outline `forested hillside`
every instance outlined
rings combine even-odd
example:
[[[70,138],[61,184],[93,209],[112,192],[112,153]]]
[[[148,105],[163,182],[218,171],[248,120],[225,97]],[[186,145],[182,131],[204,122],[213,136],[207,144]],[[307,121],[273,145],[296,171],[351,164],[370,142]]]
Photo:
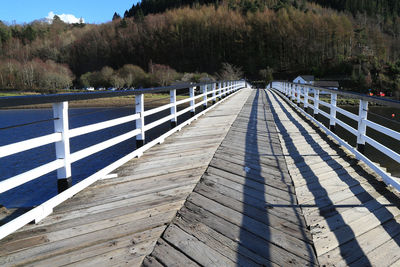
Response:
[[[223,62],[242,68],[246,77],[254,79],[266,78],[265,73],[272,71],[275,78],[286,79],[298,74],[313,74],[321,78],[338,75],[350,79],[354,88],[360,91],[375,88],[400,92],[400,21],[392,0],[370,1],[389,4],[391,12],[385,12],[386,8],[369,16],[367,8],[354,12],[346,7],[346,1],[313,1],[318,3],[295,0],[239,0],[217,1],[201,0],[195,1],[143,0],[141,4],[133,6],[121,20],[117,14],[112,22],[99,25],[79,24],[69,25],[56,18],[52,25],[39,20],[25,25],[6,25],[0,22],[0,89],[54,89],[72,86],[147,86],[168,84],[177,80],[197,80],[201,77],[212,76],[219,72]],[[329,3],[330,8],[319,5]],[[345,4],[343,9],[339,4]]]

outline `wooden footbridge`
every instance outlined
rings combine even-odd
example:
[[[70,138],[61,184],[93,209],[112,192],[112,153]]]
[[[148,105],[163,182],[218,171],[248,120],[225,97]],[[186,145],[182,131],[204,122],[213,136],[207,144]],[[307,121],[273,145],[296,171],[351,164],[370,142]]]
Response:
[[[59,185],[68,180],[70,169],[66,157],[70,163],[82,156],[80,151],[69,154],[66,144],[72,136],[117,124],[136,120],[136,128],[130,136],[137,136],[138,147],[135,151],[12,221],[7,221],[7,212],[0,215],[4,225],[0,227],[0,266],[262,266],[400,266],[400,204],[398,180],[334,134],[334,127],[328,128],[292,102],[289,98],[306,108],[312,107],[314,113],[337,117],[335,112],[328,113],[320,109],[319,88],[314,88],[314,94],[288,83],[271,83],[272,89],[250,89],[244,81],[236,81],[189,86],[189,98],[176,102],[176,88],[162,89],[171,91],[171,103],[157,110],[170,109],[171,114],[155,123],[160,123],[171,120],[173,128],[152,142],[144,143],[145,132],[153,122],[145,125],[143,117],[156,111],[143,109],[143,91],[136,92],[136,115],[76,129],[69,129],[60,113],[65,112],[59,104],[53,106],[58,121],[63,121],[65,126],[55,123],[56,133],[63,135],[36,141],[36,145],[54,142],[64,173],[58,173]],[[27,142],[0,147],[0,157],[29,149]],[[363,130],[364,125],[372,125],[362,113],[354,116],[362,120],[355,132],[361,132],[360,147],[371,139]],[[13,176],[12,184],[6,180],[0,183],[1,192],[19,184]],[[176,118],[185,112],[191,112],[193,117],[180,125]],[[400,134],[380,125],[380,130],[397,138]],[[330,110],[342,111],[332,100]],[[33,169],[30,178],[43,174]],[[178,111],[177,106],[186,103],[191,105]],[[202,88],[201,94],[195,95],[195,86]],[[27,99],[13,99],[19,105]],[[57,103],[64,103],[66,99],[59,98]],[[57,102],[50,97],[45,102]],[[206,107],[201,113],[196,107]],[[335,119],[333,125],[342,123]]]

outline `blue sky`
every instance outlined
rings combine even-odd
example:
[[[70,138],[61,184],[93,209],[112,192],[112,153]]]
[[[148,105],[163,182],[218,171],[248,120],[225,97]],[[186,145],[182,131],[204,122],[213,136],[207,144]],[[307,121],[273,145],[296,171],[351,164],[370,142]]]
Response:
[[[0,20],[10,23],[14,21],[20,24],[23,23],[28,23],[34,20],[47,17],[50,12],[58,15],[61,14],[71,14],[78,18],[83,18],[86,23],[103,23],[111,20],[114,12],[116,12],[123,16],[124,11],[130,8],[133,4],[138,2],[138,0],[0,0]]]

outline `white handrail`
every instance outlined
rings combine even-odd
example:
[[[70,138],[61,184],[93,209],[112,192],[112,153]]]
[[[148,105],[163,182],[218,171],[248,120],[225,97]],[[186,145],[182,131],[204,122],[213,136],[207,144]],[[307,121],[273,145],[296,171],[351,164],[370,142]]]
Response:
[[[62,167],[63,165],[63,161],[62,159],[58,159],[51,162],[25,172],[7,179],[0,182],[0,193],[6,192],[7,191],[18,186],[33,180],[39,177],[56,170]]]
[[[35,148],[52,143],[57,142],[62,140],[62,136],[61,133],[53,133],[48,135],[47,135],[15,143],[7,145],[1,146],[0,149],[0,158],[19,153],[28,150]]]
[[[26,224],[32,221],[38,222],[51,213],[54,207],[77,193],[134,157],[140,157],[144,151],[158,143],[160,143],[168,136],[174,132],[189,124],[203,114],[209,110],[207,109],[192,117],[149,143],[145,145],[145,132],[169,120],[174,119],[187,112],[195,113],[196,108],[209,102],[214,101],[218,98],[221,100],[211,106],[211,108],[223,102],[226,98],[222,99],[221,97],[234,92],[241,88],[248,87],[245,81],[239,81],[228,84],[224,82],[210,83],[211,90],[198,95],[194,95],[194,89],[190,88],[190,96],[179,101],[171,94],[171,103],[145,111],[144,110],[144,99],[143,94],[135,95],[136,109],[135,114],[93,124],[83,126],[72,129],[68,129],[68,102],[62,102],[54,104],[55,120],[62,118],[62,121],[55,123],[55,129],[59,131],[51,134],[7,145],[0,147],[0,157],[5,157],[31,149],[53,143],[59,144],[60,148],[60,158],[20,174],[14,176],[0,182],[0,194],[53,171],[65,168],[66,164],[70,164],[131,138],[136,136],[136,139],[142,141],[142,146],[103,169],[62,192],[35,208],[0,227],[0,239],[15,231]],[[136,129],[80,150],[70,154],[69,151],[69,139],[86,134],[116,126],[121,124],[136,121]],[[156,121],[146,124],[144,122],[145,117],[170,108],[172,113]],[[176,111],[177,106],[189,102],[189,106],[178,112]],[[204,99],[195,104],[195,100],[202,98]],[[68,161],[63,158],[66,154],[68,157]],[[68,174],[68,169],[65,170],[63,174]],[[225,83],[225,87],[220,85]]]
[[[348,149],[359,159],[363,161],[382,177],[385,182],[393,186],[400,191],[400,179],[393,177],[374,163],[364,155],[363,156],[365,143],[369,144],[373,147],[399,163],[400,163],[400,154],[387,147],[371,137],[366,135],[366,128],[368,127],[388,136],[396,140],[400,141],[400,133],[367,119],[368,111],[368,102],[364,99],[360,100],[359,110],[359,114],[357,115],[338,107],[336,103],[336,93],[329,91],[326,92],[331,95],[331,103],[329,103],[319,100],[319,91],[324,91],[324,88],[313,88],[316,94],[312,97],[305,95],[305,99],[312,99],[314,102],[314,106],[309,105],[313,110],[314,116],[319,113],[330,120],[330,125],[329,129],[320,122],[311,116],[299,107],[293,104],[294,107],[298,109],[330,135],[336,139],[339,143]],[[274,82],[268,86],[277,90],[288,100],[295,101],[294,92],[297,90],[290,83],[282,82]],[[334,133],[334,127],[335,123],[339,125],[349,132],[357,137],[357,148],[353,147]],[[354,128],[336,117],[336,111],[347,117],[358,122],[357,128]],[[330,115],[319,108],[319,104],[330,108]],[[306,94],[309,93],[305,89]]]
[[[140,130],[139,129],[135,129],[126,133],[99,143],[78,151],[71,154],[71,161],[72,163],[77,161],[94,154],[105,149],[122,142],[136,136],[136,135],[140,134]]]
[[[364,121],[366,122],[367,127],[369,127],[377,131],[386,135],[399,141],[400,141],[400,133],[386,127],[373,122],[368,120]]]
[[[336,111],[346,116],[347,117],[356,121],[358,121],[359,118],[360,117],[355,114],[345,110],[339,107],[336,107]]]
[[[86,134],[97,131],[115,126],[129,122],[137,119],[140,117],[139,114],[132,114],[134,115],[130,115],[119,118],[106,121],[98,123],[88,125],[76,128],[69,130],[70,139],[71,138]]]

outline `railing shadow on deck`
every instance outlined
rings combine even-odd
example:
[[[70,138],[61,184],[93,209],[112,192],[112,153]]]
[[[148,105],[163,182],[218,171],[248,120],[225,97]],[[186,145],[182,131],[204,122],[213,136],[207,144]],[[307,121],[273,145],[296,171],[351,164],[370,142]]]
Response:
[[[364,264],[371,265],[357,240],[356,240],[353,229],[344,221],[344,219],[337,210],[338,205],[334,205],[333,201],[327,196],[327,192],[314,173],[308,165],[300,165],[305,159],[294,162],[298,166],[302,173],[306,173],[314,182],[306,184],[310,191],[315,197],[316,204],[320,211],[320,215],[324,217],[337,239],[339,244],[348,242],[347,248],[351,247],[351,250],[344,250],[339,246],[340,251],[342,256],[345,260],[347,265],[350,265],[356,261],[364,257]],[[381,204],[372,196],[366,190],[360,194],[359,192],[355,192],[354,188],[360,183],[350,183],[351,179],[343,179],[343,177],[351,178],[351,174],[347,170],[338,168],[341,165],[330,155],[326,153],[324,155],[325,161],[338,175],[342,181],[348,185],[350,190],[359,201],[364,203],[366,198],[371,205],[365,207],[382,223],[389,221],[391,219],[383,219],[388,217],[392,219],[393,215],[386,208],[387,206]],[[297,111],[289,110],[282,105],[281,101],[286,101],[282,98],[279,100],[275,93],[273,96],[282,110],[305,138],[312,149],[317,155],[324,151],[320,144],[315,141],[307,131],[290,113],[295,112],[302,116]],[[290,153],[292,157],[302,157],[289,134],[284,141],[289,148]],[[277,113],[271,104],[271,99],[268,100],[271,106],[271,110],[276,121],[276,125],[283,135],[286,130],[285,127],[279,120]],[[399,203],[398,198],[395,194],[385,189],[381,195],[393,203]],[[379,192],[383,190],[384,184],[372,179],[368,179],[367,183],[374,188]],[[371,176],[366,171],[349,166],[365,178]],[[318,199],[322,197],[316,192],[324,192],[326,196],[324,200],[328,202],[329,206],[323,201],[319,207]],[[331,143],[333,149],[339,152],[339,147],[333,145],[317,128],[317,132],[326,140]],[[347,235],[341,235],[335,230],[346,227]],[[394,237],[389,229],[383,223],[383,227],[389,236]],[[357,253],[360,255],[355,259],[349,260],[348,256]],[[394,241],[400,246],[400,239],[398,238]],[[376,213],[376,211],[383,209],[384,212]],[[371,210],[371,206],[379,207]],[[308,122],[315,130],[315,126]],[[333,213],[337,214],[334,218],[332,215]],[[342,225],[342,227],[337,227],[337,225]],[[311,173],[315,176],[310,176]],[[327,211],[326,207],[330,208]]]
[[[251,109],[245,136],[245,151],[244,164],[251,163],[250,165],[260,167],[256,169],[252,168],[251,176],[247,170],[243,190],[244,214],[249,214],[250,210],[246,213],[246,208],[250,207],[255,198],[261,200],[265,205],[266,209],[263,210],[264,218],[257,218],[257,220],[261,221],[267,226],[262,229],[264,230],[262,238],[271,242],[271,235],[269,223],[268,207],[274,206],[267,202],[265,195],[267,193],[264,185],[268,183],[261,172],[261,154],[259,150],[259,145],[268,147],[271,152],[269,156],[273,156],[276,162],[276,166],[280,167],[282,163],[279,161],[279,157],[283,157],[281,151],[275,151],[271,134],[276,132],[276,128],[268,124],[268,111],[269,113],[268,103],[265,102],[265,98],[262,94],[260,89],[258,89],[251,104]],[[244,247],[255,247],[246,243],[253,242],[247,238],[247,229],[253,225],[252,221],[253,219],[247,216],[243,216],[239,241],[245,246],[239,246],[238,254],[243,254],[245,255],[245,251],[242,251]],[[268,142],[261,144],[253,137],[257,135],[258,128],[257,124],[259,121],[259,101],[261,101],[263,105],[263,120],[265,121],[265,125]],[[290,202],[299,224],[299,230],[304,240],[307,240],[307,236],[305,232],[305,227],[302,223],[301,215],[298,213],[297,206],[297,201],[293,198],[294,194],[290,194]],[[273,262],[272,256],[269,247],[260,246],[255,248],[261,256]],[[308,260],[312,265],[317,264],[315,261],[315,255],[310,244],[307,246]],[[254,188],[254,181],[252,177],[255,175],[264,178],[264,183],[260,183],[260,188]],[[237,266],[241,266],[246,263],[244,261],[242,265],[241,257],[238,255],[237,260]],[[280,179],[284,182],[284,177],[282,173]],[[288,185],[288,192],[292,192],[290,186]],[[252,188],[251,192],[247,192],[247,188]],[[272,116],[269,120],[273,120]],[[252,151],[252,153],[248,153],[248,151]]]

